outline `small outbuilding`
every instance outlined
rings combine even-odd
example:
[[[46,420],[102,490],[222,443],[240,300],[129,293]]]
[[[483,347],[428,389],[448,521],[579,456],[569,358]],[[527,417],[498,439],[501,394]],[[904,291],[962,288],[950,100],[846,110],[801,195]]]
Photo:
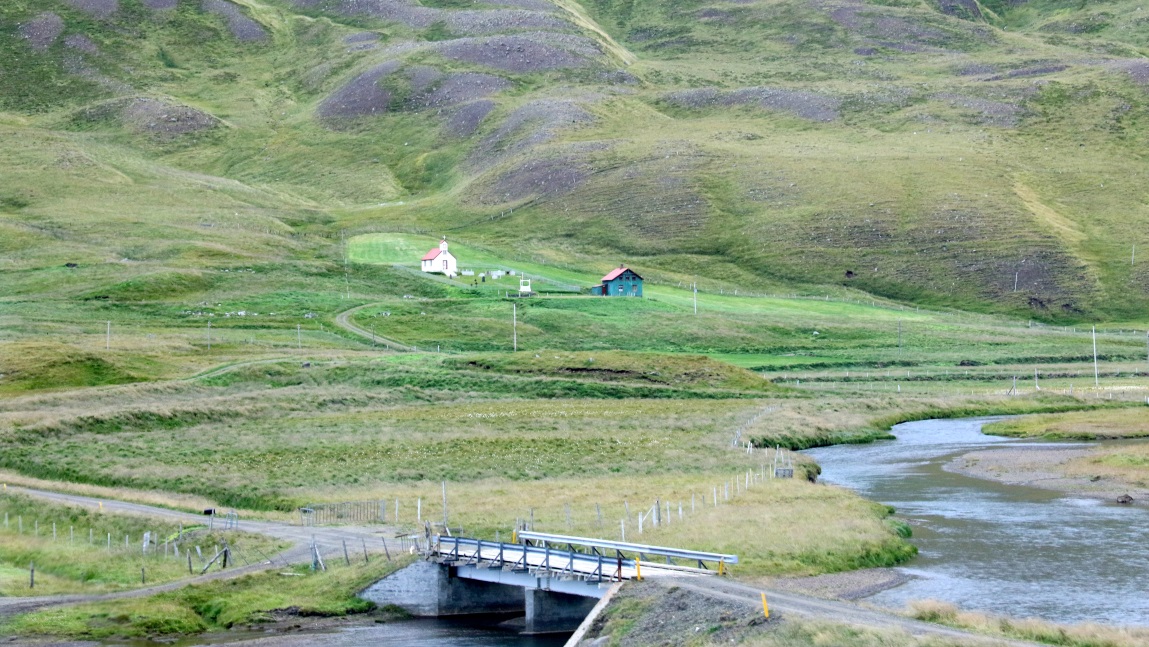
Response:
[[[441,273],[453,279],[457,274],[457,260],[448,250],[448,244],[444,237],[440,243],[438,248],[432,249],[421,259],[421,271],[429,273]]]
[[[632,270],[624,266],[620,266],[603,277],[600,284],[591,288],[592,295],[599,296],[620,296],[643,297],[643,278]]]

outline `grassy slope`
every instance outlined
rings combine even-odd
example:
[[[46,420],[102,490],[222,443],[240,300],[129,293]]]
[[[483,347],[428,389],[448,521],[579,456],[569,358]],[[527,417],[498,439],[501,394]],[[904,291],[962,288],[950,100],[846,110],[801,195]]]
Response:
[[[283,2],[246,2],[269,34],[263,42],[239,42],[221,19],[190,3],[160,15],[127,0],[118,15],[99,21],[63,3],[5,3],[0,43],[15,63],[6,83],[0,125],[22,144],[5,150],[4,217],[8,292],[32,297],[76,295],[81,287],[135,296],[150,289],[195,302],[213,298],[212,277],[195,274],[216,267],[294,261],[323,266],[339,257],[329,244],[340,230],[431,229],[504,250],[530,245],[532,259],[598,271],[621,258],[649,267],[658,280],[677,282],[697,274],[728,288],[772,289],[788,285],[847,285],[898,298],[1036,314],[1048,318],[1079,318],[1087,312],[1126,319],[1146,303],[1142,266],[1122,263],[1148,215],[1142,205],[1145,92],[1113,65],[1138,54],[1144,29],[1123,3],[1105,9],[1108,22],[1083,34],[1062,28],[1094,10],[1039,1],[983,19],[1003,28],[941,15],[923,2],[862,6],[851,19],[796,0],[761,2],[734,9],[638,2],[587,2],[586,13],[636,57],[627,70],[638,83],[612,87],[592,69],[500,74],[514,85],[478,134],[461,139],[444,136],[439,116],[406,106],[348,128],[330,129],[313,115],[317,104],[351,77],[386,57],[377,50],[346,47],[341,39],[359,29],[373,29],[387,46],[435,36],[395,23],[320,14],[301,16]],[[833,97],[839,117],[824,123],[781,111],[738,107],[681,108],[665,99],[666,92],[701,87],[766,86]],[[594,120],[520,147],[514,140],[540,130],[530,125],[504,141],[505,154],[476,145],[519,105],[548,96],[556,83],[605,97],[580,102]],[[109,97],[139,94],[192,107],[220,119],[218,127],[192,135],[167,136],[107,115]],[[18,28],[44,9],[62,16],[66,34],[88,34],[102,53],[82,57],[91,70],[72,75],[76,53],[59,42],[33,53]],[[570,187],[554,189],[555,172],[507,175],[505,171],[556,157],[590,174]],[[424,53],[403,55],[409,64],[431,64],[445,71],[491,71]],[[1013,126],[990,125],[980,100],[1007,106]],[[1010,77],[1008,71],[1042,64],[1070,65],[1066,70]],[[62,286],[59,264],[80,261],[82,279]],[[876,55],[857,55],[876,41],[906,43],[912,52],[878,46]],[[891,34],[874,34],[879,14],[896,26]],[[386,81],[396,97],[412,92],[400,80]],[[510,198],[493,198],[491,191],[511,181]],[[610,70],[618,60],[607,56],[594,64]]]
[[[129,638],[146,638],[161,635],[197,633],[271,621],[280,613],[294,612],[306,616],[340,616],[370,611],[374,605],[357,597],[357,593],[370,584],[410,562],[403,557],[394,562],[377,557],[372,563],[347,566],[334,560],[326,572],[312,572],[305,566],[289,569],[294,576],[288,578],[276,571],[192,586],[146,598],[92,603],[41,611],[15,617],[0,625],[0,629],[11,635],[48,635],[80,639]],[[291,579],[291,586],[285,586],[285,579]]]
[[[0,596],[45,595],[67,593],[99,593],[132,589],[140,586],[141,569],[145,569],[148,584],[157,584],[187,577],[186,555],[181,551],[179,559],[168,549],[150,546],[146,555],[141,551],[144,532],[156,533],[161,544],[179,536],[180,526],[140,517],[110,515],[82,508],[49,504],[6,492],[0,499],[0,511],[8,522],[0,532]],[[258,559],[261,553],[280,551],[284,546],[259,536],[235,533],[210,533],[204,528],[190,528],[178,542],[183,550],[193,550],[198,544],[206,555],[193,557],[193,562],[202,568],[211,557],[210,547],[227,542],[245,559]],[[29,592],[29,564],[36,567],[36,588]]]

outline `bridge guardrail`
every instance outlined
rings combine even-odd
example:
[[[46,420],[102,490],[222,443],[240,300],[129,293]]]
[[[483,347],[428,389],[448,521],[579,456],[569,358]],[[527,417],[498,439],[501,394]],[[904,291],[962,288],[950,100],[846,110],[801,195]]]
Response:
[[[635,560],[625,558],[620,554],[614,557],[603,554],[587,554],[572,550],[563,551],[546,546],[488,541],[477,539],[436,535],[430,552],[446,559],[476,565],[480,562],[498,562],[517,570],[541,569],[562,575],[567,574],[592,578],[596,581],[629,579],[632,574],[639,571]]]
[[[565,544],[571,547],[582,546],[596,551],[601,550],[615,551],[620,554],[624,552],[637,553],[641,560],[645,560],[647,555],[698,562],[700,568],[706,568],[703,562],[715,562],[723,565],[738,564],[738,555],[714,553],[607,540],[528,531],[519,531],[517,535],[518,540],[543,542],[545,546],[551,544]]]

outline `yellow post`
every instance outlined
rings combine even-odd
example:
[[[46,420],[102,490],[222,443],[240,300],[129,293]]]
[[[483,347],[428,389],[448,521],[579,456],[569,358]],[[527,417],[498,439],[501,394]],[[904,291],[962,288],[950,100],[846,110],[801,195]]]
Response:
[[[724,563],[723,561],[719,561],[719,565],[718,572],[719,575],[724,575]]]
[[[102,511],[103,507],[102,501],[100,502],[99,503],[99,510]]]
[[[513,529],[512,534],[512,542],[510,543],[518,543],[517,540],[517,529]]]
[[[641,571],[641,566],[639,560],[635,560],[636,572],[636,580],[640,581],[642,580]]]
[[[766,597],[764,592],[761,593],[761,598],[764,615],[765,619],[769,619],[769,611]]]

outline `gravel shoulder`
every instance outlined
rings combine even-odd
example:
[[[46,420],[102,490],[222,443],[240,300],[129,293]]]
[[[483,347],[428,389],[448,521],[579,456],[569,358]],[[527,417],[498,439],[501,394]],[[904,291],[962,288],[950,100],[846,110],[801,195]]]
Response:
[[[910,577],[899,570],[890,568],[876,568],[806,577],[787,577],[765,578],[748,582],[767,588],[792,593],[797,593],[823,599],[846,600],[859,600],[905,583]]]

